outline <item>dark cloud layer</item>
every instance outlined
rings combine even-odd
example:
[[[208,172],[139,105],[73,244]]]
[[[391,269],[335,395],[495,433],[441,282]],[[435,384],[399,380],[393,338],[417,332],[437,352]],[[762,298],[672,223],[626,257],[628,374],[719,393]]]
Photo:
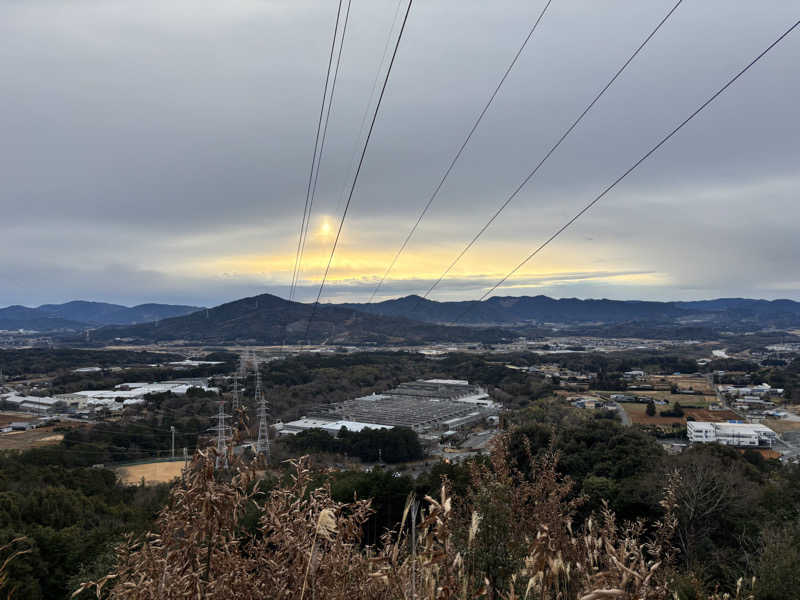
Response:
[[[266,290],[285,295],[302,206],[322,82],[336,3],[287,0],[234,0],[230,2],[86,0],[71,2],[36,1],[0,3],[0,132],[0,242],[0,305],[86,298],[121,302],[162,301],[211,304]],[[798,218],[800,80],[795,76],[800,34],[796,32],[551,247],[502,293],[686,299],[715,296],[800,297]],[[472,298],[494,282],[798,18],[792,2],[734,3],[718,0],[685,3],[433,297]],[[338,254],[328,299],[365,299],[542,6],[540,2],[439,0],[414,5]],[[554,0],[540,27],[385,289],[384,295],[422,292],[668,10],[673,2]],[[354,0],[312,230],[326,220],[335,225],[365,109],[397,3],[393,0]],[[319,271],[309,267],[300,298],[311,298]],[[321,239],[312,249],[321,261],[330,240]]]

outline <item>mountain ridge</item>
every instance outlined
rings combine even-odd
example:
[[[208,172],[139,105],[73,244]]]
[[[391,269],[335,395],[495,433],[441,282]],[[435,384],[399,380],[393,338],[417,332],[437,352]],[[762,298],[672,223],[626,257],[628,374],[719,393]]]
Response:
[[[310,343],[347,344],[351,343],[408,344],[439,341],[502,341],[513,336],[510,332],[499,329],[481,329],[425,323],[404,318],[371,314],[331,304],[319,304],[306,339],[306,332],[309,319],[314,310],[313,305],[294,302],[269,294],[263,294],[234,301],[187,315],[163,320],[159,322],[129,326],[106,326],[93,332],[92,337],[96,342],[118,339],[149,340],[184,340],[208,343],[221,342],[243,342],[276,345],[287,343]]]
[[[161,319],[185,315],[202,309],[202,307],[153,303],[142,304],[131,307],[117,304],[79,300],[75,300],[59,304],[44,304],[34,308],[17,305],[0,308],[0,329],[28,329],[50,331],[62,329],[83,329],[113,324],[124,325],[156,321]]]
[[[472,325],[555,324],[618,323],[637,321],[651,321],[661,323],[698,320],[702,321],[751,323],[766,326],[800,326],[800,303],[789,299],[765,300],[760,299],[726,298],[697,301],[654,301],[564,298],[557,299],[539,295],[535,296],[494,296],[484,301],[454,301],[438,302],[415,296],[408,296],[370,304],[348,303],[340,305],[354,310],[406,318],[433,323],[458,323]]]
[[[327,303],[319,305],[312,331],[314,339],[351,339],[369,341],[403,338],[431,341],[433,330],[421,331],[420,326],[436,326],[442,341],[475,340],[475,328],[554,325],[579,326],[598,324],[610,325],[637,322],[663,325],[695,323],[706,323],[719,327],[800,327],[800,302],[786,299],[771,300],[738,298],[723,298],[694,301],[656,301],[562,298],[558,299],[545,296],[494,296],[484,301],[455,301],[439,302],[412,295],[369,304],[351,303]],[[45,331],[93,329],[97,328],[142,326],[129,335],[160,338],[165,335],[200,339],[210,326],[214,333],[207,338],[219,340],[252,337],[275,344],[290,340],[301,342],[312,305],[293,302],[268,293],[225,303],[213,308],[148,303],[130,307],[102,302],[74,301],[61,304],[46,304],[33,308],[17,305],[0,309],[0,329],[29,329]],[[203,321],[213,316],[213,324]],[[453,330],[454,325],[463,327],[458,331]]]

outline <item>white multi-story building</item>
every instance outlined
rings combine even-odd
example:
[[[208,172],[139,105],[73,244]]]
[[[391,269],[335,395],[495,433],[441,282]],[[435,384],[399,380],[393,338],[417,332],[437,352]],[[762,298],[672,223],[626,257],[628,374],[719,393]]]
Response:
[[[691,443],[716,443],[738,447],[772,447],[778,435],[771,429],[762,424],[740,423],[721,423],[691,421],[687,423],[687,437]]]

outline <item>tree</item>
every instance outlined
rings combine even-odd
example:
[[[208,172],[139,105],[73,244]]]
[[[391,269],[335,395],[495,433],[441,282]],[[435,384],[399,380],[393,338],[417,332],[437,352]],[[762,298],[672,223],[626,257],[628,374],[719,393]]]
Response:
[[[656,409],[654,400],[650,399],[647,404],[646,413],[647,415],[652,417],[656,415]]]

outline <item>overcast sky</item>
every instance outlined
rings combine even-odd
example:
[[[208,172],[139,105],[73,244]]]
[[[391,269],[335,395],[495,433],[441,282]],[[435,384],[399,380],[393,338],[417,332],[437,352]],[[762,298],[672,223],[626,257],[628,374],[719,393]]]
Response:
[[[337,0],[136,0],[8,0],[0,6],[0,306],[84,299],[134,304],[149,301],[212,305],[261,292],[288,295]],[[728,296],[800,299],[800,118],[800,31],[795,31],[713,104],[496,293],[500,294],[684,300]],[[476,299],[799,18],[797,2],[687,0],[497,221],[432,294],[433,299]],[[323,299],[366,301],[545,2],[537,0],[418,0],[413,5]],[[555,0],[379,296],[423,293],[673,5],[676,0]],[[331,246],[363,131],[362,126],[398,0],[353,0],[298,297],[312,300]]]

